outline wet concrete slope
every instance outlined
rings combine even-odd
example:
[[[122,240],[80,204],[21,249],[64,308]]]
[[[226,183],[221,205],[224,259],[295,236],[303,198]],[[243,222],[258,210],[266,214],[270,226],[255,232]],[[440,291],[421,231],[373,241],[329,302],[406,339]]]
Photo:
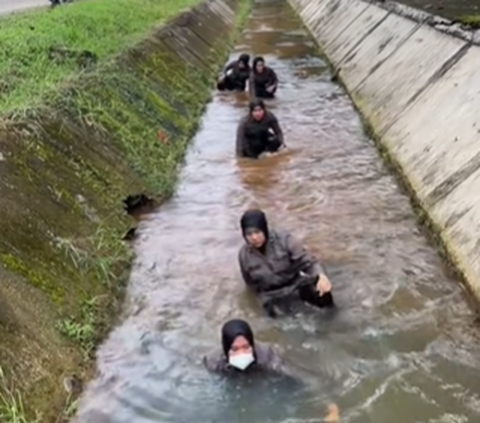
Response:
[[[291,4],[295,7],[339,73],[354,101],[370,123],[391,156],[399,165],[424,208],[435,224],[453,259],[464,274],[476,298],[480,300],[480,261],[477,256],[480,236],[480,162],[478,158],[480,154],[480,52],[478,32],[464,32],[450,28],[454,34],[444,32],[429,25],[433,17],[420,13],[415,19],[376,5],[357,0],[291,0]]]
[[[115,301],[122,285],[118,278],[128,264],[128,255],[121,239],[129,224],[121,201],[131,194],[155,192],[165,196],[170,194],[179,162],[196,127],[202,110],[210,95],[211,82],[220,58],[223,62],[236,27],[236,6],[243,2],[212,0],[176,18],[121,54],[117,61],[102,64],[96,70],[85,72],[51,96],[39,108],[0,119],[0,365],[7,375],[0,388],[19,390],[28,400],[27,409],[44,412],[42,422],[57,421],[59,409],[65,404],[62,378],[73,375],[84,376],[85,360],[102,332],[91,328],[104,328],[115,315]]]
[[[124,318],[97,352],[97,376],[85,390],[75,422],[88,423],[191,423],[280,423],[320,421],[328,401],[339,403],[343,423],[472,422],[479,420],[477,370],[480,366],[480,339],[459,285],[445,273],[441,260],[417,227],[409,202],[385,167],[372,141],[364,135],[361,122],[344,90],[330,81],[331,75],[314,42],[286,0],[257,0],[232,59],[242,52],[263,55],[280,77],[279,97],[267,104],[283,124],[289,151],[260,161],[237,160],[233,150],[237,122],[247,111],[247,97],[217,94],[208,108],[188,154],[176,196],[142,221],[135,249],[137,258],[130,280]],[[267,211],[271,226],[292,231],[323,259],[331,276],[340,312],[330,320],[310,309],[302,309],[293,317],[275,321],[266,319],[246,291],[238,270],[237,253],[242,243],[238,222],[244,209],[257,205]],[[204,354],[219,348],[221,324],[231,317],[246,317],[256,330],[257,339],[275,342],[288,358],[308,368],[313,380],[306,386],[264,380],[264,385],[242,380],[225,381],[208,375],[200,362]]]

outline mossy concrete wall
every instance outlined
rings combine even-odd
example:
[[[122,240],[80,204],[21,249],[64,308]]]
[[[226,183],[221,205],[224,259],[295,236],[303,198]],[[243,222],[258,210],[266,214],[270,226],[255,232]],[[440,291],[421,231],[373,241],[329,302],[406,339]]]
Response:
[[[370,124],[381,144],[403,173],[458,268],[464,275],[467,283],[476,298],[480,300],[480,260],[478,256],[480,238],[480,33],[437,17],[392,3],[379,4],[356,0],[288,0],[300,15],[333,65],[358,108]]]
[[[0,118],[0,288],[0,365],[8,376],[8,392],[21,391],[29,409],[47,411],[40,421],[47,422],[64,403],[62,378],[83,373],[79,366],[94,346],[99,325],[111,320],[121,272],[129,261],[128,253],[120,238],[130,224],[121,201],[129,195],[144,192],[166,197],[173,192],[177,169],[213,86],[213,77],[225,60],[242,14],[249,1],[210,0],[184,13],[152,33],[140,44],[119,55],[117,59],[82,74],[45,99],[44,105],[25,114]]]

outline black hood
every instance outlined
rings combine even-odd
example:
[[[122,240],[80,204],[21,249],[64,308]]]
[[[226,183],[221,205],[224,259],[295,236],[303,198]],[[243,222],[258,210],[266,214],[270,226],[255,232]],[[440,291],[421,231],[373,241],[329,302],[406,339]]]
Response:
[[[264,233],[266,240],[269,236],[268,222],[266,216],[264,212],[258,209],[249,210],[244,213],[241,219],[240,223],[242,231],[243,236],[245,237],[246,230],[250,228],[254,228],[258,229]]]
[[[249,103],[249,107],[250,113],[254,111],[255,108],[259,107],[265,111],[266,111],[266,107],[264,102],[260,99],[255,99]]]
[[[228,357],[228,354],[233,343],[237,336],[242,336],[246,338],[254,349],[254,336],[252,330],[250,326],[246,321],[238,319],[234,319],[225,323],[222,328],[222,343],[223,351],[226,357]]]
[[[252,64],[252,68],[254,73],[257,73],[256,67],[257,63],[262,62],[263,62],[265,66],[265,61],[263,57],[262,56],[258,56],[256,57],[255,57]]]
[[[246,54],[241,54],[238,59],[238,62],[242,62],[247,68],[249,67],[250,55]]]

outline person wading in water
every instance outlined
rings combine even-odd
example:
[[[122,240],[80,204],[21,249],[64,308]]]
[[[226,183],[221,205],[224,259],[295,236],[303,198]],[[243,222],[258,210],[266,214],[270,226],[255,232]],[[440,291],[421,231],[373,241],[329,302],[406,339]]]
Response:
[[[313,378],[310,371],[288,360],[271,344],[256,341],[251,326],[243,319],[233,319],[226,322],[221,328],[221,349],[213,352],[205,357],[203,361],[205,366],[210,372],[231,378],[256,375],[263,379],[269,375],[277,375],[285,378],[289,390],[301,389],[302,385],[307,386],[312,379],[318,380],[321,376],[316,374]],[[323,422],[337,422],[339,418],[339,411],[336,404],[331,403],[327,409],[327,414],[324,418]]]
[[[240,224],[245,243],[241,248],[238,257],[241,273],[245,283],[257,296],[266,312],[272,317],[278,316],[279,311],[276,305],[281,299],[286,299],[294,295],[300,298],[300,300],[319,308],[334,308],[334,304],[330,282],[322,265],[289,233],[270,230],[265,214],[260,210],[248,210],[243,214]]]
[[[262,100],[254,100],[249,105],[249,113],[239,123],[237,128],[236,145],[236,152],[238,157],[253,158],[257,158],[264,153],[273,153],[285,148],[284,135],[277,118],[272,112],[267,111],[265,106]]]
[[[278,77],[273,69],[265,65],[265,61],[264,58],[259,56],[254,59],[252,72],[250,80],[251,92],[256,98],[260,98],[269,99],[274,98],[278,85]]]
[[[250,58],[249,54],[241,54],[238,59],[231,62],[226,66],[222,74],[217,81],[217,89],[220,91],[245,91],[247,83],[250,77],[251,69],[249,64]]]

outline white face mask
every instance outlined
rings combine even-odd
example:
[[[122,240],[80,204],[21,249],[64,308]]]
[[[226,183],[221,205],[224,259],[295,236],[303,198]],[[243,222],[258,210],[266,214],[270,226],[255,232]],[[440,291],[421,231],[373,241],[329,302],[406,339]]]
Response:
[[[229,364],[234,367],[238,369],[243,371],[255,361],[254,357],[252,353],[246,353],[242,354],[239,354],[229,358]]]

